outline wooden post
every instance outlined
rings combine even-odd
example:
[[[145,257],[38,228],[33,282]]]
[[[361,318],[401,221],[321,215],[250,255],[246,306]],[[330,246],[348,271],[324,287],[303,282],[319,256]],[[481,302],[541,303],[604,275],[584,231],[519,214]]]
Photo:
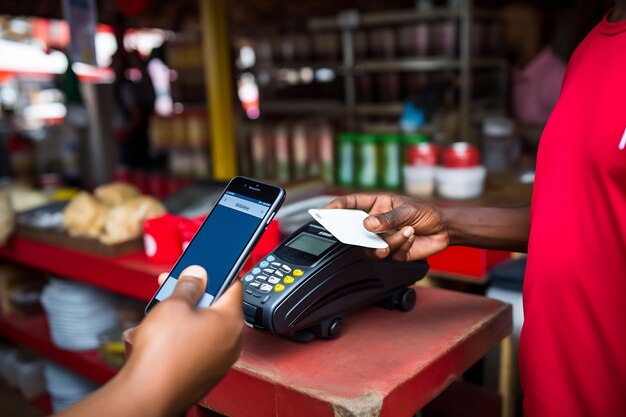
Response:
[[[211,133],[211,154],[213,178],[220,180],[228,180],[237,174],[236,144],[234,128],[232,79],[229,50],[230,46],[227,21],[228,21],[228,0],[199,0],[200,13],[202,32],[202,46],[207,94],[208,115]]]
[[[516,369],[517,359],[514,338],[510,335],[500,342],[500,368],[499,389],[502,399],[502,417],[514,417],[516,413],[515,409],[516,403],[516,388],[517,374]]]

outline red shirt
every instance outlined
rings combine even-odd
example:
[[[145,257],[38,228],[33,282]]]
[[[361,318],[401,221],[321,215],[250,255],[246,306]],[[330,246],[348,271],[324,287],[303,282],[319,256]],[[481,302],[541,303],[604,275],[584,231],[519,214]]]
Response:
[[[524,290],[525,321],[520,342],[520,366],[526,413],[529,417],[542,416],[626,416],[626,22],[611,23],[604,19],[578,47],[569,64],[559,100],[545,129],[540,144],[532,206],[528,261]]]

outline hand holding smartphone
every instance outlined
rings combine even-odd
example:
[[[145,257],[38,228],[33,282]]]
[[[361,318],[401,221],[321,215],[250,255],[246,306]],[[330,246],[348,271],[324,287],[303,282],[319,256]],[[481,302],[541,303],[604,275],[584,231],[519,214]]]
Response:
[[[235,278],[252,250],[284,200],[286,192],[282,188],[243,177],[236,177],[231,180],[200,228],[146,308],[146,313],[158,303],[171,295],[182,271],[190,265],[200,265],[208,272],[208,282],[205,293],[198,303],[198,307],[207,307],[226,290]]]

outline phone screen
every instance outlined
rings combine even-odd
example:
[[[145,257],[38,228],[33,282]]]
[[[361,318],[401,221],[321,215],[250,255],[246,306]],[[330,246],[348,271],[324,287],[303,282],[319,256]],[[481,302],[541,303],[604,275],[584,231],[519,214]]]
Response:
[[[210,305],[256,232],[261,225],[272,206],[273,201],[269,202],[235,192],[227,189],[209,215],[195,237],[172,270],[169,277],[155,295],[155,300],[162,301],[171,295],[179,277],[185,268],[191,265],[199,265],[205,268],[208,274],[208,282],[206,291],[199,303],[198,307],[206,307]]]

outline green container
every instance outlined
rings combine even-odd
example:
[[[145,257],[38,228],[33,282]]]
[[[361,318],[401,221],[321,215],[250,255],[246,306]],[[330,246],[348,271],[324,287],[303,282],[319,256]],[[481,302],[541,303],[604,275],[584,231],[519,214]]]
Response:
[[[379,167],[380,161],[378,149],[378,145],[379,141],[377,136],[373,134],[360,134],[356,136],[357,148],[357,157],[356,180],[356,184],[362,188],[376,188],[378,185]]]
[[[340,186],[350,187],[355,185],[355,159],[356,137],[354,133],[343,132],[337,136],[338,148],[338,171],[337,175],[338,181],[337,181]]]
[[[400,188],[402,181],[402,173],[401,169],[402,163],[402,137],[398,134],[385,134],[380,136],[381,173],[380,178],[380,182],[383,187],[389,189],[396,189]]]
[[[408,134],[402,136],[402,140],[403,144],[408,145],[414,145],[422,143],[426,143],[430,142],[430,138],[427,135],[423,134]]]

